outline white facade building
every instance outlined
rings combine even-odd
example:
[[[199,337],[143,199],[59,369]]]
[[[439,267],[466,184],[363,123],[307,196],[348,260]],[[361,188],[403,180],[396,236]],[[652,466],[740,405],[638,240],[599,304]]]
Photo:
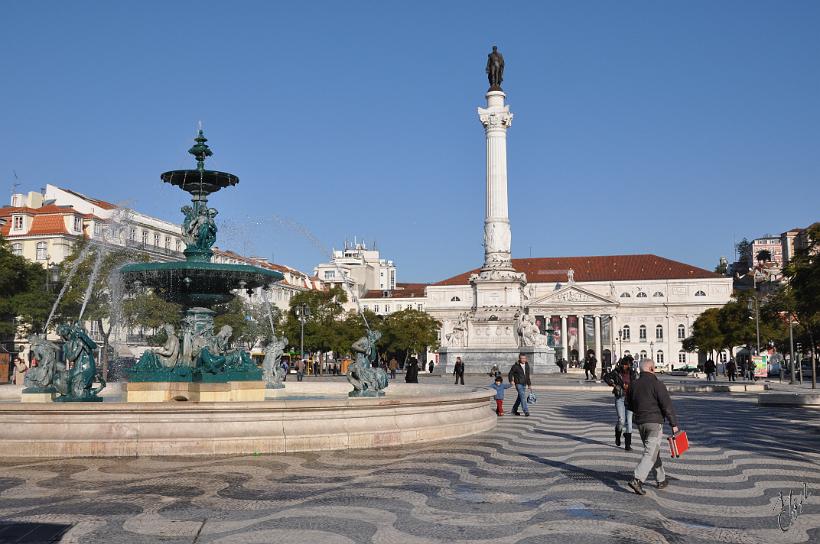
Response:
[[[360,299],[369,291],[375,290],[382,291],[391,291],[397,288],[397,277],[396,268],[392,260],[382,259],[377,248],[369,249],[364,242],[356,242],[352,244],[346,242],[343,250],[333,250],[331,262],[317,265],[314,270],[314,275],[325,284],[331,287],[335,286],[342,287],[348,295],[348,302],[345,309],[355,309],[355,299]]]

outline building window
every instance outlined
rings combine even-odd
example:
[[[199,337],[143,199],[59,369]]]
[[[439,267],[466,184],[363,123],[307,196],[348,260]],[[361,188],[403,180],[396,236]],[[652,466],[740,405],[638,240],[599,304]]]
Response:
[[[331,271],[324,271],[324,279],[326,280],[330,280],[335,279],[335,271],[329,270]]]
[[[74,231],[79,232],[82,230],[82,218],[80,217],[75,217],[74,220]]]
[[[720,354],[719,358],[721,363],[726,363],[727,361],[727,353],[723,351]]]
[[[678,356],[678,362],[681,363],[686,363],[687,361],[686,352],[682,350],[680,350]]]
[[[170,248],[171,240],[169,236],[166,236],[165,239],[165,248],[166,250],[170,250]]]
[[[683,324],[679,324],[677,328],[677,339],[682,340],[686,338],[686,329],[684,325]]]
[[[643,292],[639,292],[636,296],[638,298],[647,298],[647,294]]]
[[[142,243],[143,245],[147,245],[148,243],[148,232],[146,231],[142,231]]]
[[[181,251],[181,242],[182,241],[178,240],[176,242],[176,251],[179,252]]]
[[[658,291],[653,294],[653,297],[664,297],[664,294],[662,292]]]
[[[620,298],[629,298],[632,296],[629,293],[625,292],[620,295]]]
[[[23,252],[23,248],[21,243],[13,243],[11,246],[11,250],[14,255],[18,256],[22,256]]]
[[[363,310],[366,311],[369,309],[367,304],[363,305]]]
[[[99,236],[101,233],[101,227],[100,223],[96,222],[95,221],[93,231],[95,236]]]
[[[663,335],[664,337],[663,330],[663,326],[661,325],[657,325],[656,328],[656,340],[663,340]]]
[[[379,313],[379,305],[377,304],[375,305],[374,306],[374,311],[375,313]]]
[[[390,307],[389,305],[385,305],[385,313],[390,313]]]
[[[646,341],[646,326],[644,325],[640,325],[639,330],[639,340],[642,341]]]
[[[694,296],[698,297],[702,297],[706,296],[706,293],[702,290],[700,290],[696,292]]]
[[[642,360],[647,358],[647,353],[645,350],[641,350],[640,355],[640,359]]]
[[[160,236],[158,233],[154,233],[154,237],[153,238],[154,242],[154,246],[159,247],[160,243]]]
[[[629,325],[624,325],[622,329],[622,338],[625,342],[630,340],[630,329]]]
[[[664,354],[662,350],[660,350],[656,352],[656,362],[660,364],[663,364],[664,362]]]
[[[16,216],[13,216],[13,230],[23,230],[23,216],[18,215],[14,215]]]
[[[460,297],[456,296],[455,296],[451,298],[451,302],[457,302],[461,301]]]
[[[423,311],[423,304],[418,304],[417,307],[418,311]]]
[[[48,257],[47,250],[47,242],[38,242],[36,245],[36,259],[45,261]]]

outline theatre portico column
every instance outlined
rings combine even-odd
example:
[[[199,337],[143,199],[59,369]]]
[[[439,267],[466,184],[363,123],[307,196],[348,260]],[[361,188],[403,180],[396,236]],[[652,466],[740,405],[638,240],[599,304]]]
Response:
[[[578,352],[579,360],[582,361],[585,357],[585,346],[584,315],[577,315],[578,328]]]
[[[561,321],[561,333],[562,351],[562,355],[565,360],[569,360],[568,346],[567,329],[567,315],[560,315]]]
[[[594,315],[594,327],[595,349],[595,357],[598,362],[599,366],[603,369],[602,353],[601,340],[601,315]]]

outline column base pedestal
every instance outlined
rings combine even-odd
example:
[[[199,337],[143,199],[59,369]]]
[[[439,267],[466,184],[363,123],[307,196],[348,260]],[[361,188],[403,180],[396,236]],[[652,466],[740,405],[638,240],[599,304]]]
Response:
[[[519,352],[527,355],[532,374],[542,374],[559,372],[559,368],[556,364],[555,349],[547,347],[442,347],[439,351],[439,363],[442,367],[445,375],[451,375],[456,361],[456,357],[461,357],[467,373],[489,373],[493,366],[496,364],[504,377],[518,358]]]
[[[235,381],[233,382],[212,383],[204,382],[132,382],[125,385],[127,402],[164,402],[179,401],[202,402],[231,402],[264,401],[266,385],[264,381]]]

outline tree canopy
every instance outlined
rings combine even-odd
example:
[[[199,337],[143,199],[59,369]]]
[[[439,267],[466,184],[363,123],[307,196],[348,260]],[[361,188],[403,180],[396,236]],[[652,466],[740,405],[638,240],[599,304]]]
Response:
[[[12,253],[5,239],[0,236],[0,337],[12,337],[18,325],[22,332],[28,333],[41,330],[45,323],[56,295],[46,291],[47,272],[43,266]]]

